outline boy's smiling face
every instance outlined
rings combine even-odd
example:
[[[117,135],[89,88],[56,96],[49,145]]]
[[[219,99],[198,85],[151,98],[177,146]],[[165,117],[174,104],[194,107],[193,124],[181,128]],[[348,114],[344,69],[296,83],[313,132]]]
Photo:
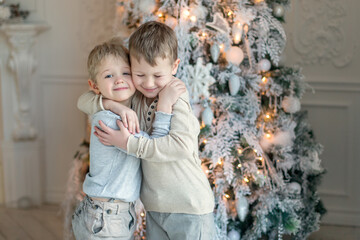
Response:
[[[155,60],[156,66],[152,66],[141,57],[139,61],[134,57],[130,55],[132,78],[136,89],[142,93],[145,97],[152,100],[156,98],[160,91],[170,82],[177,71],[178,65],[180,61],[178,58],[173,64],[168,58],[157,57]]]
[[[128,105],[130,101],[131,96],[135,93],[135,88],[132,81],[130,67],[121,57],[117,57],[110,55],[101,60],[97,70],[96,83],[90,80],[89,81],[90,87],[98,94],[102,94],[106,98]]]

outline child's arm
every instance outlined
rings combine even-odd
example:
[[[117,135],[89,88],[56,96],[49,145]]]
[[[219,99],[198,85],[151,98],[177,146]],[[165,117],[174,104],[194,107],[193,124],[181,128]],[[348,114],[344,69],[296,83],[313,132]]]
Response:
[[[135,112],[129,108],[117,102],[107,99],[103,98],[102,95],[95,94],[93,91],[88,91],[80,96],[78,100],[77,105],[78,109],[87,114],[92,115],[100,111],[105,110],[109,110],[120,116],[126,128],[128,128],[131,133],[140,132],[140,128],[139,123],[137,116]]]

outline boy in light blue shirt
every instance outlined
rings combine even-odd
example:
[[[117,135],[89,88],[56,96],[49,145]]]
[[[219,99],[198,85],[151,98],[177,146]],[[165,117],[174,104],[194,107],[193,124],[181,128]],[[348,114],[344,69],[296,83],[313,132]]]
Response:
[[[140,159],[130,155],[120,149],[109,144],[102,144],[99,138],[94,136],[94,127],[100,128],[100,122],[114,129],[119,129],[119,124],[124,124],[133,133],[138,132],[137,118],[127,118],[125,123],[120,122],[121,117],[109,111],[100,111],[92,116],[92,131],[90,139],[90,168],[83,185],[83,190],[86,195],[84,199],[77,207],[74,213],[72,222],[74,234],[77,240],[88,239],[117,239],[122,240],[133,239],[133,234],[135,230],[136,220],[134,205],[134,201],[139,199],[142,175],[140,163]],[[91,88],[99,97],[116,101],[129,108],[127,116],[132,115],[131,100],[136,90],[132,82],[127,49],[120,44],[120,40],[114,39],[97,46],[91,51],[88,60],[88,69],[90,77],[88,81]],[[164,97],[158,100],[167,103],[167,108],[156,110],[152,133],[150,137],[143,131],[135,135],[150,138],[155,138],[167,135],[170,129],[171,114],[168,110],[185,90],[185,86],[181,83],[164,88]]]

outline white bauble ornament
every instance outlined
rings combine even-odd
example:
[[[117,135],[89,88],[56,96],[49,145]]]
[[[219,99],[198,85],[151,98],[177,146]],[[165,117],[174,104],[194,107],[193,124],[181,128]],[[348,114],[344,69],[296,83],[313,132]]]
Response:
[[[288,184],[287,185],[287,189],[290,194],[295,195],[300,195],[301,193],[301,189],[302,189],[300,184],[297,182],[292,182]]]
[[[301,109],[301,105],[300,101],[297,97],[291,96],[287,96],[283,98],[281,105],[285,112],[289,113],[293,113],[297,112]]]
[[[283,6],[279,4],[275,4],[273,7],[273,15],[276,17],[280,18],[284,16],[285,10]]]
[[[241,48],[233,46],[226,52],[226,60],[231,63],[235,65],[239,65],[243,60],[244,58],[244,54]]]
[[[282,131],[280,130],[275,133],[273,138],[272,141],[273,144],[278,145],[285,146],[283,147],[290,146],[290,148],[293,144],[293,139],[295,136],[294,132],[292,130],[286,131]]]
[[[245,219],[248,213],[249,209],[249,205],[247,200],[246,197],[242,196],[241,196],[237,198],[236,203],[236,209],[238,214],[239,220],[243,222]]]
[[[211,125],[212,123],[213,117],[213,113],[210,107],[206,107],[202,113],[202,120],[205,125]]]
[[[230,240],[240,240],[241,236],[239,232],[233,229],[234,230],[229,231],[227,235],[227,236],[229,239]]]
[[[210,52],[212,60],[216,63],[217,62],[220,55],[220,46],[216,43],[214,43],[210,48]]]
[[[177,19],[171,16],[168,16],[165,21],[165,24],[172,28],[173,30],[177,25]]]
[[[193,112],[196,117],[199,118],[200,118],[200,115],[203,109],[202,105],[200,104],[193,104],[192,107]]]
[[[271,62],[267,59],[261,59],[258,63],[258,70],[261,71],[269,71],[271,68]]]
[[[235,96],[238,92],[240,88],[240,80],[238,76],[236,75],[232,75],[229,80],[228,84],[229,86],[230,94],[231,96]]]
[[[137,6],[137,7],[141,12],[146,13],[152,12],[154,11],[156,7],[156,3],[155,0],[138,0],[133,2],[136,3],[133,5]]]

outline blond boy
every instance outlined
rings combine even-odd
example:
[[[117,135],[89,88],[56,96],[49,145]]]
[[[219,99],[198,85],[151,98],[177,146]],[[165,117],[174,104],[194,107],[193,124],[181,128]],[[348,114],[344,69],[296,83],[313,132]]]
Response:
[[[155,139],[135,138],[122,125],[119,131],[104,127],[104,132],[98,131],[98,135],[103,141],[123,149],[132,154],[142,159],[143,178],[141,190],[141,199],[147,211],[147,239],[152,240],[172,239],[177,240],[195,239],[210,240],[214,238],[214,222],[213,218],[214,198],[207,178],[201,168],[201,162],[198,156],[198,144],[199,124],[191,109],[187,92],[180,96],[177,102],[173,105],[172,112],[171,127],[168,135]],[[154,111],[162,109],[166,112],[165,102],[158,102],[162,99],[163,90],[172,80],[180,61],[177,57],[177,40],[174,31],[164,24],[157,22],[147,22],[139,27],[131,36],[129,42],[130,60],[133,80],[135,87],[141,94],[136,94],[133,100],[133,108],[138,115],[141,129],[147,132],[151,131]],[[88,94],[86,98],[93,104],[79,106],[83,111],[88,112],[100,109],[101,101]],[[104,107],[116,112],[121,112],[121,107],[110,101],[106,101]]]

